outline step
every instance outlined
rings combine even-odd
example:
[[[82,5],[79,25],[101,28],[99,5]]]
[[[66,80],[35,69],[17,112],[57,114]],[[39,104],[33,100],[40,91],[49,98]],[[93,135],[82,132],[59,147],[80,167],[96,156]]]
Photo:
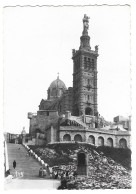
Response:
[[[40,179],[42,178],[38,177],[39,175],[39,170],[41,166],[41,165],[36,159],[31,156],[29,156],[27,155],[27,151],[22,145],[18,144],[14,144],[8,143],[7,145],[8,157],[9,163],[9,167],[11,170],[11,174],[14,175],[15,173],[15,171],[21,172],[25,173],[24,174],[23,179],[29,178],[30,179]],[[17,164],[15,170],[13,168],[13,161],[15,160]],[[18,149],[19,148],[21,149]]]

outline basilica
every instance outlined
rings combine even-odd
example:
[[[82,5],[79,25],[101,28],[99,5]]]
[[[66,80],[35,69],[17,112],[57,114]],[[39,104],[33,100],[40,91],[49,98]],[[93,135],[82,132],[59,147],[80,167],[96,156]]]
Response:
[[[130,120],[122,117],[118,117],[113,124],[107,121],[100,115],[98,110],[97,95],[97,79],[98,73],[97,68],[98,48],[97,44],[93,50],[90,45],[89,26],[89,17],[85,14],[83,18],[83,29],[82,34],[80,38],[80,45],[78,50],[72,49],[73,71],[73,87],[66,88],[65,84],[59,77],[51,83],[47,91],[47,99],[42,99],[39,105],[39,109],[36,114],[29,112],[28,115],[28,119],[30,119],[29,134],[31,137],[31,142],[28,144],[42,145],[51,143],[78,142],[84,142],[92,144],[96,146],[124,147],[130,147]]]

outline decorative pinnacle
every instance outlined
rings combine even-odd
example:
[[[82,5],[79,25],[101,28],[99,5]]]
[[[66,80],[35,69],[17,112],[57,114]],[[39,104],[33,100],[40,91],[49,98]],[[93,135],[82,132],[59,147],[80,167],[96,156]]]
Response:
[[[57,76],[58,74],[57,79],[59,79],[59,72],[58,71]]]

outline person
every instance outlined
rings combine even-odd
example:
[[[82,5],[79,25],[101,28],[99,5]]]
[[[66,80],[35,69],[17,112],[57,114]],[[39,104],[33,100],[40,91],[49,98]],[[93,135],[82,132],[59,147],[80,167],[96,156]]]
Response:
[[[23,177],[24,175],[24,173],[22,172],[20,172],[20,177]]]
[[[47,165],[46,172],[49,177],[50,173],[49,165]]]
[[[43,177],[46,176],[46,172],[47,174],[45,167],[43,170]]]
[[[66,174],[67,179],[68,178],[69,172],[67,169]]]
[[[61,173],[60,176],[61,174],[61,179],[63,179],[63,172],[61,172]]]
[[[39,177],[43,177],[43,168],[42,166],[39,170]]]
[[[58,172],[55,172],[55,179],[59,178],[58,177]]]
[[[75,179],[77,176],[77,171],[74,171],[73,175]]]
[[[64,170],[63,174],[63,178],[66,178],[66,172]]]
[[[53,175],[54,175],[53,178],[56,179],[57,172],[55,171],[54,170]]]
[[[14,159],[13,163],[13,167],[15,170],[16,166],[16,161]]]
[[[50,172],[50,179],[53,178],[53,174],[54,173]]]
[[[67,189],[67,180],[68,179],[64,178],[62,179],[61,180],[61,184],[58,188],[59,190],[62,189]]]
[[[69,179],[72,179],[73,177],[73,172],[70,172],[69,175]]]
[[[10,169],[6,171],[5,175],[6,177],[10,175]]]

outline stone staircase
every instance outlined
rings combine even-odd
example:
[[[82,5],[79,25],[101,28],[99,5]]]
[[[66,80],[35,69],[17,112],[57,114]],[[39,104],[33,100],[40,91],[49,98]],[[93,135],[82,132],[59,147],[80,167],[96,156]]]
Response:
[[[72,116],[71,115],[70,120],[72,120],[76,122],[83,127],[87,128],[88,127],[85,122],[84,124],[82,120],[80,120],[82,119],[74,116]]]
[[[38,162],[31,156],[29,156],[27,151],[21,144],[17,144],[7,143],[7,148],[9,164],[10,171],[12,175],[15,175],[17,171],[19,175],[20,172],[23,172],[23,177],[20,179],[43,179],[39,177],[39,170],[41,166],[42,165]],[[13,161],[15,160],[17,164],[16,167],[16,168],[14,171],[13,165]]]

